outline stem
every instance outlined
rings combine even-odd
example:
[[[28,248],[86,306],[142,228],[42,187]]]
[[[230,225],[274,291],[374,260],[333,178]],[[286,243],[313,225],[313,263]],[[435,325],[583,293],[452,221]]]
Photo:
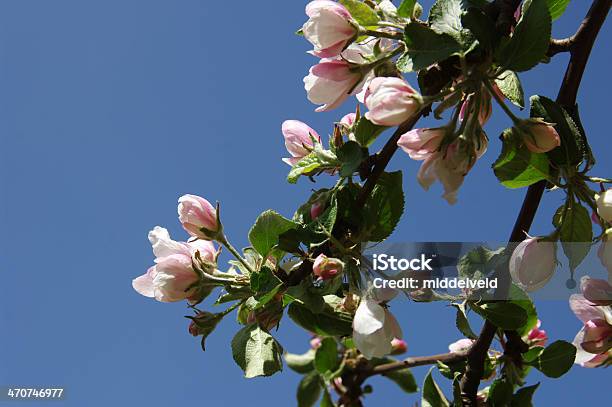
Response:
[[[576,102],[577,92],[592,48],[596,37],[607,16],[612,0],[595,0],[575,35],[575,41],[571,49],[571,57],[556,101],[567,109],[573,109]],[[476,406],[476,395],[484,368],[485,357],[496,332],[496,327],[486,320],[479,337],[469,352],[466,372],[461,381],[462,398],[465,406]],[[541,181],[529,187],[510,237],[510,243],[522,240],[524,232],[529,231],[547,183],[546,181]],[[507,272],[503,272],[496,294],[500,293],[506,296],[510,285]]]
[[[407,358],[401,361],[388,363],[376,366],[369,372],[368,376],[380,374],[384,375],[384,374],[403,369],[426,365],[435,364],[438,362],[449,364],[455,363],[466,359],[468,352],[464,351],[465,352],[453,352],[428,356],[414,357]]]
[[[516,125],[521,119],[514,115],[510,109],[501,98],[498,93],[494,90],[492,85],[489,80],[483,80],[484,84],[488,91],[498,104],[503,110],[510,118]]]
[[[404,29],[404,26],[395,23],[387,22],[381,21],[383,22],[378,22],[377,25],[381,27],[385,27],[396,28],[402,30]]]
[[[386,38],[396,40],[402,40],[403,38],[403,34],[399,32],[390,32],[373,30],[367,29],[363,29],[365,30],[360,31],[360,34],[379,38]]]
[[[253,273],[255,272],[251,267],[243,258],[237,250],[232,245],[228,240],[226,236],[223,233],[223,235],[218,241],[224,246],[225,246],[232,255],[250,272],[248,273]]]

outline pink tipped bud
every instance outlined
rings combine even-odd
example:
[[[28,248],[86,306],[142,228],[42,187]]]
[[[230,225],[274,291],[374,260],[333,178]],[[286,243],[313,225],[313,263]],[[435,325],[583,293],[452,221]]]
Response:
[[[312,349],[318,349],[321,345],[322,341],[320,337],[316,336],[314,336],[310,341],[310,345]]]
[[[217,218],[216,209],[204,198],[194,195],[187,194],[180,197],[179,200],[178,211],[179,219],[184,229],[191,235],[200,239],[207,240],[214,240],[216,234],[220,229],[220,224]]]
[[[324,210],[324,204],[320,202],[316,202],[311,206],[310,211],[310,215],[312,220],[314,220],[318,218]]]
[[[552,150],[560,145],[560,138],[553,126],[545,122],[531,119],[524,122],[526,124],[522,127],[526,133],[523,140],[527,148],[531,151],[537,153],[544,153]]]
[[[369,110],[365,115],[367,119],[376,124],[384,126],[395,126],[402,123],[417,113],[421,108],[420,95],[407,82],[399,78],[387,77],[377,77],[371,81],[366,91],[365,99],[365,103]]]
[[[595,196],[597,207],[597,212],[600,217],[607,222],[612,223],[612,188],[611,188]]]
[[[529,344],[533,346],[545,346],[546,342],[547,342],[548,338],[546,331],[540,329],[541,323],[539,319],[536,326],[528,334],[526,339]]]
[[[407,352],[407,343],[403,340],[398,338],[394,338],[391,342],[391,343],[392,348],[391,355],[399,355],[404,353]]]
[[[328,280],[334,277],[339,274],[343,271],[344,264],[341,260],[334,258],[330,258],[323,254],[320,254],[314,261],[313,269],[313,273],[318,277],[323,280]]]
[[[527,291],[534,291],[543,287],[552,277],[556,268],[556,246],[554,242],[543,241],[539,238],[530,237],[517,245],[511,257],[509,263],[510,274],[515,283]]]

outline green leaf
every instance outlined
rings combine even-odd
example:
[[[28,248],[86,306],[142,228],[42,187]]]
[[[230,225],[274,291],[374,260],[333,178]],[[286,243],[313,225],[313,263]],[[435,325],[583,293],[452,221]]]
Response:
[[[379,178],[373,190],[368,199],[364,208],[367,227],[367,238],[371,241],[379,242],[385,239],[392,233],[400,219],[404,209],[404,196],[402,186],[402,175],[401,171],[390,173],[383,173]]]
[[[468,338],[472,339],[476,339],[477,335],[473,331],[470,326],[466,313],[466,308],[465,303],[452,303],[451,305],[457,309],[456,318],[456,326],[461,333]]]
[[[548,377],[555,378],[561,377],[563,375],[571,368],[574,362],[576,354],[576,349],[572,344],[565,341],[559,340],[546,347],[538,359],[535,367]]]
[[[554,124],[555,129],[559,135],[561,142],[560,146],[547,153],[551,161],[558,166],[578,166],[590,154],[590,150],[584,142],[585,138],[579,127],[574,121],[568,112],[561,106],[552,100],[543,96],[535,95],[530,98],[531,106],[530,116],[534,118],[538,117],[543,119],[547,122]]]
[[[540,346],[535,346],[530,349],[526,352],[522,354],[522,359],[523,357],[524,362],[529,363],[529,364],[537,360],[537,359],[541,354],[544,350],[544,347]]]
[[[524,98],[524,94],[522,86],[519,78],[515,72],[511,71],[504,71],[495,81],[496,84],[506,98],[516,105],[522,109],[525,107]]]
[[[394,371],[383,374],[383,376],[387,378],[397,384],[404,392],[409,393],[414,393],[418,391],[418,387],[410,369],[409,368]],[[396,362],[396,360],[388,357],[382,358],[375,358],[370,361],[373,366]]]
[[[434,368],[432,367],[429,371],[424,381],[423,386],[421,402],[421,407],[449,407],[449,402],[443,393],[440,388],[434,380],[432,376],[432,372]]]
[[[504,248],[500,248],[496,250],[491,250],[484,246],[478,246],[467,253],[459,259],[457,266],[459,277],[473,278],[481,278],[485,276],[497,266],[499,262],[503,257]]]
[[[324,390],[323,396],[321,400],[320,407],[335,407],[335,405],[329,392],[326,387]]]
[[[539,63],[545,56],[549,46],[551,35],[551,17],[545,0],[526,0],[523,6],[522,16],[517,25],[512,36],[509,41],[504,42],[498,50],[497,59],[500,65],[507,69],[518,72],[527,71]]]
[[[345,177],[351,177],[358,169],[366,155],[359,143],[352,141],[348,141],[337,150],[337,156],[341,163],[340,172],[340,176]]]
[[[370,26],[375,25],[379,22],[379,17],[373,9],[364,3],[360,1],[356,0],[340,0],[340,3],[345,6],[352,16],[360,25],[365,26]]]
[[[516,330],[524,326],[527,321],[527,312],[520,306],[510,302],[493,302],[489,303],[479,304],[470,303],[472,309],[498,327],[507,330]]]
[[[316,350],[314,362],[315,369],[322,374],[333,371],[337,367],[338,363],[338,351],[336,342],[332,337],[327,337],[322,340],[320,347]]]
[[[315,313],[306,307],[294,302],[288,307],[288,315],[296,324],[309,331],[322,336],[339,336],[350,335],[352,332],[352,319],[351,315],[333,309],[327,304],[321,313]]]
[[[550,14],[553,21],[559,18],[565,11],[567,7],[571,0],[546,0],[547,6]]]
[[[496,29],[494,21],[481,10],[473,7],[462,15],[461,20],[462,26],[471,31],[472,35],[477,39],[481,46],[492,51],[499,41],[499,34]]]
[[[315,405],[320,396],[322,387],[321,382],[319,376],[316,372],[311,372],[303,377],[298,386],[297,391],[297,397],[298,407],[311,407]]]
[[[527,386],[520,389],[516,392],[512,398],[511,407],[533,407],[532,400],[534,394],[538,387],[540,383],[531,386]]]
[[[260,215],[251,229],[248,236],[252,246],[257,252],[263,256],[267,256],[272,248],[278,243],[279,235],[297,226],[294,222],[271,210],[267,210]]]
[[[313,363],[315,355],[315,351],[311,349],[303,354],[295,354],[287,353],[283,356],[288,367],[294,371],[301,374],[305,374],[312,371],[314,367]]]
[[[437,0],[430,9],[429,18],[430,27],[436,32],[440,34],[446,34],[452,37],[459,43],[465,46],[470,44],[473,40],[469,31],[465,30],[462,25],[462,15],[465,10],[463,6],[464,0]]]
[[[446,34],[437,33],[430,28],[416,22],[410,22],[405,28],[405,41],[408,49],[405,54],[400,57],[397,62],[397,67],[403,72],[408,72],[417,71],[427,67],[439,61],[446,59],[461,50],[461,45],[452,37]]]
[[[414,0],[403,0],[402,2],[397,9],[397,15],[401,17],[408,18],[414,17],[413,16],[414,9],[417,2],[418,1]]]
[[[560,238],[563,250],[569,261],[570,270],[575,270],[588,254],[590,250],[590,245],[586,243],[591,243],[593,238],[592,222],[587,209],[578,202],[572,202],[570,206],[564,210],[564,204],[559,208],[555,215],[560,226]]]
[[[509,405],[511,400],[513,396],[513,386],[505,379],[496,379],[492,384],[489,391],[489,395],[487,399],[488,403],[493,407],[505,407]]]
[[[251,378],[259,376],[269,376],[277,372],[282,370],[282,359],[281,361],[282,348],[278,342],[268,333],[260,328],[257,324],[250,324],[241,329],[233,338],[231,344],[232,352],[234,360],[243,370],[246,378]]]
[[[502,151],[499,157],[493,165],[494,173],[502,184],[508,188],[519,188],[531,185],[548,177],[549,173],[549,162],[546,154],[540,153],[532,153],[524,146],[519,147],[504,137]],[[506,134],[512,130],[506,130]]]
[[[363,147],[369,147],[376,139],[387,127],[374,124],[363,116],[357,122],[354,133],[356,141]]]
[[[287,177],[287,181],[292,184],[297,182],[298,178],[302,175],[311,173],[321,168],[323,164],[319,157],[315,153],[310,153],[299,161],[293,165]]]
[[[526,311],[527,319],[523,327],[517,329],[518,333],[522,336],[528,334],[530,330],[536,326],[538,321],[537,312],[535,307],[531,299],[524,290],[517,286],[516,284],[512,283],[509,292],[509,297],[513,303],[521,307]]]

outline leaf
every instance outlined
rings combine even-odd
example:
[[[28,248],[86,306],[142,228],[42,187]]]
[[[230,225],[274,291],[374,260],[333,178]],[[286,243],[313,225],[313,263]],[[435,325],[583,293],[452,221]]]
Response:
[[[522,86],[520,80],[515,72],[511,71],[505,71],[494,81],[503,94],[509,100],[514,104],[522,109],[525,107],[524,98],[524,94]]]
[[[340,172],[340,177],[349,177],[353,175],[353,173],[357,171],[363,160],[366,156],[361,146],[356,142],[352,141],[348,141],[337,150],[337,156],[341,163]]]
[[[417,2],[416,0],[403,0],[402,2],[397,9],[397,15],[401,17],[408,18],[414,17],[413,16],[413,14],[415,6]]]
[[[400,57],[397,62],[397,67],[403,72],[410,72],[420,70],[447,58],[461,50],[461,45],[452,37],[446,34],[440,34],[429,28],[417,22],[410,22],[405,28],[405,41],[408,49],[405,54]]]
[[[282,370],[282,359],[281,361],[282,348],[278,342],[268,333],[260,328],[257,324],[250,324],[241,329],[233,338],[231,344],[232,352],[234,360],[243,370],[246,378],[251,378],[259,376],[269,376],[277,372]]]
[[[387,127],[383,126],[376,125],[363,116],[357,122],[354,133],[356,141],[362,146],[366,147],[370,146],[376,139]]]
[[[464,11],[463,4],[464,0],[437,0],[431,7],[429,15],[429,21],[431,29],[440,34],[447,34],[463,45],[469,45],[473,40],[469,31],[465,30],[462,25],[461,18]]]
[[[528,334],[530,330],[537,325],[538,318],[536,309],[531,299],[524,290],[517,286],[516,284],[512,283],[509,292],[509,297],[513,303],[521,307],[525,310],[527,317],[525,324],[521,328],[517,329],[518,333],[522,336]]]
[[[513,34],[509,41],[503,42],[496,55],[499,65],[507,69],[518,72],[527,71],[539,63],[545,56],[548,49],[551,36],[551,17],[545,0],[526,0],[523,5],[522,16],[514,30]]]
[[[481,10],[473,7],[467,10],[461,17],[461,23],[464,28],[469,29],[474,37],[477,39],[481,46],[492,51],[499,41],[499,34],[496,29],[494,21]]]
[[[297,226],[295,223],[272,210],[268,210],[260,214],[255,223],[249,232],[249,240],[256,251],[263,256],[267,256],[272,248],[278,243],[279,235]]]
[[[531,386],[527,386],[520,389],[513,395],[511,403],[511,407],[533,407],[532,400],[534,394],[538,387],[539,387],[540,383]]]
[[[337,367],[338,363],[338,351],[336,342],[332,337],[327,337],[322,340],[320,347],[316,350],[314,362],[315,369],[321,374],[333,371]]]
[[[297,182],[298,178],[302,175],[311,173],[316,170],[323,166],[323,164],[319,157],[315,153],[311,153],[306,156],[293,165],[287,177],[287,181],[293,184]]]
[[[383,173],[379,178],[368,199],[364,208],[367,226],[367,238],[371,241],[379,242],[385,239],[392,233],[400,219],[404,209],[404,197],[402,185],[402,175],[401,171],[390,173]]]
[[[519,188],[531,185],[548,177],[549,173],[549,162],[546,154],[540,153],[532,153],[524,146],[519,147],[504,137],[504,141],[502,147],[502,151],[499,157],[493,165],[494,172],[501,184],[509,188]],[[506,130],[506,134],[512,130]]]
[[[587,209],[578,202],[571,202],[571,205],[564,212],[564,205],[558,209],[555,216],[560,224],[560,238],[563,250],[569,261],[569,266],[571,270],[575,270],[588,254],[590,250],[590,244],[593,238],[592,222]]]
[[[574,362],[576,354],[576,349],[572,344],[565,341],[559,340],[546,347],[538,359],[535,367],[548,377],[555,378],[561,377],[563,375],[571,368]]]
[[[571,0],[546,0],[547,6],[550,14],[553,21],[559,18],[565,11],[567,7]]]
[[[484,246],[478,246],[467,253],[459,259],[457,266],[459,277],[474,278],[481,278],[488,274],[492,270],[496,267],[499,261],[503,257],[504,247],[496,250],[491,250]]]
[[[288,315],[296,324],[309,331],[315,334],[323,336],[339,336],[350,335],[352,332],[352,317],[348,314],[335,311],[327,305],[321,313],[313,313],[310,309],[295,302],[288,307]]]
[[[323,396],[321,400],[320,407],[335,407],[335,405],[329,392],[326,387],[324,390]]]
[[[316,372],[311,372],[303,377],[298,386],[297,391],[297,397],[298,407],[311,407],[315,405],[321,393],[321,382],[319,376]]]
[[[496,379],[492,384],[489,391],[489,395],[487,399],[488,403],[493,407],[504,407],[508,406],[513,396],[513,386],[505,379]]]
[[[461,333],[468,338],[473,339],[478,338],[471,328],[468,319],[467,319],[465,303],[452,303],[451,305],[457,309],[456,318],[456,326]]]
[[[516,330],[522,327],[527,322],[527,313],[521,306],[508,302],[490,302],[492,303],[477,304],[471,303],[471,308],[476,312],[498,327],[505,330]]]
[[[294,371],[301,374],[305,374],[313,370],[314,366],[313,363],[315,355],[315,350],[309,349],[306,353],[302,354],[297,354],[287,353],[283,356],[288,367]]]
[[[421,407],[449,407],[450,404],[443,393],[440,388],[434,380],[432,376],[432,372],[434,368],[432,367],[429,371],[424,381],[423,386],[421,402]]]
[[[352,16],[360,25],[365,26],[370,26],[375,25],[379,20],[379,18],[375,11],[367,5],[357,0],[340,0],[340,3],[345,6]]]
[[[530,98],[531,105],[530,114],[532,118],[539,117],[550,123],[554,124],[555,129],[559,135],[561,142],[560,146],[547,153],[551,161],[558,166],[578,166],[590,153],[590,148],[584,144],[585,137],[568,112],[561,106],[552,100],[543,96],[535,95]]]

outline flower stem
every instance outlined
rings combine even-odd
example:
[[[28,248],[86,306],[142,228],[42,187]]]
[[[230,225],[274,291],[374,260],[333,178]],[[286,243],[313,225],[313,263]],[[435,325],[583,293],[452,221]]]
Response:
[[[509,116],[513,123],[517,124],[521,119],[514,115],[513,113],[504,102],[499,95],[493,88],[489,80],[482,81],[483,82],[488,91],[505,113]]]
[[[219,243],[226,247],[231,254],[251,273],[255,272],[252,268],[244,259],[240,254],[237,249],[235,249],[231,243],[230,243],[225,235],[221,235],[223,236],[218,239]]]
[[[391,32],[372,30],[368,29],[364,29],[360,32],[363,36],[364,35],[370,36],[378,38],[386,38],[396,40],[401,40],[404,38],[402,33],[398,32]]]

